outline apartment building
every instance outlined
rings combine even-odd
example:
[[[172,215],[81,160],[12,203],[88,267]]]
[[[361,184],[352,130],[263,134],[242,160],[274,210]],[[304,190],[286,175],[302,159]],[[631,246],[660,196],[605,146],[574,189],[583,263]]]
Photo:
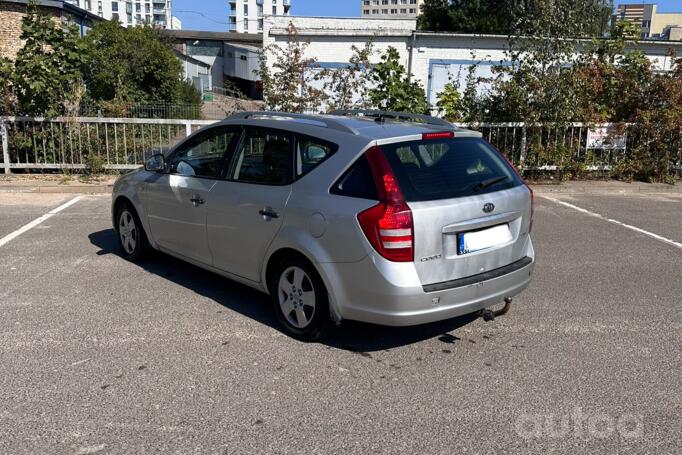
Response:
[[[363,17],[368,17],[380,19],[385,18],[398,18],[402,19],[409,18],[416,18],[420,13],[421,6],[424,0],[361,0],[361,13]]]
[[[228,17],[228,31],[240,33],[262,33],[263,29],[263,19],[265,15],[287,15],[291,7],[291,0],[229,0],[228,3],[229,12]]]
[[[108,20],[118,20],[123,26],[152,25],[160,28],[169,29],[176,29],[181,27],[181,22],[172,16],[172,11],[171,0],[65,0],[68,2]]]
[[[614,20],[621,21],[629,21],[641,24],[641,39],[659,39],[675,41],[682,40],[682,12],[672,13],[659,13],[657,10],[657,4],[619,4],[617,10]]]

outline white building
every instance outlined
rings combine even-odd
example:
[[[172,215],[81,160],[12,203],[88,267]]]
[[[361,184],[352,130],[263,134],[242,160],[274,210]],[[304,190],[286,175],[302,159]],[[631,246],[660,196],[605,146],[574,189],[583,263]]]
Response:
[[[420,9],[425,0],[360,0],[361,6],[361,14],[364,17],[379,18],[416,18],[421,13]]]
[[[228,15],[228,31],[242,33],[262,33],[264,25],[264,16],[288,15],[291,5],[291,0],[228,0],[228,6],[229,10]]]
[[[179,24],[179,22],[173,23],[171,0],[66,0],[67,2],[75,5],[108,20],[118,20],[123,26],[150,25],[161,28],[172,29]]]
[[[371,38],[376,52],[371,63],[379,63],[381,54],[390,46],[396,48],[400,55],[401,64],[413,75],[413,80],[420,82],[426,92],[428,100],[434,108],[438,100],[438,95],[449,81],[459,81],[463,91],[469,68],[473,66],[475,77],[491,77],[494,65],[504,65],[507,61],[507,37],[496,35],[474,35],[415,31],[416,20],[411,19],[337,18],[300,17],[266,17],[262,46],[267,49],[272,44],[285,45],[288,39],[288,29],[290,22],[296,27],[299,40],[308,43],[305,58],[316,58],[319,68],[336,68],[347,65],[353,53],[352,45],[362,48]],[[652,63],[654,70],[669,71],[673,68],[674,60],[669,51],[674,49],[678,55],[682,55],[682,42],[651,40],[632,43],[627,47],[641,49]],[[323,82],[318,81],[319,89]]]

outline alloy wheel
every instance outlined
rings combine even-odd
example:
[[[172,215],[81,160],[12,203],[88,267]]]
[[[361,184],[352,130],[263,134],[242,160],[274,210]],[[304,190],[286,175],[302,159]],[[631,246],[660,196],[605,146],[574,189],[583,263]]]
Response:
[[[316,297],[314,288],[311,280],[304,270],[296,266],[292,266],[285,269],[280,277],[278,285],[278,299],[282,312],[289,324],[299,329],[304,329],[310,324],[314,316],[316,307]]]
[[[138,239],[137,232],[137,227],[133,215],[127,210],[123,210],[120,215],[119,220],[119,234],[122,246],[127,254],[134,254]]]

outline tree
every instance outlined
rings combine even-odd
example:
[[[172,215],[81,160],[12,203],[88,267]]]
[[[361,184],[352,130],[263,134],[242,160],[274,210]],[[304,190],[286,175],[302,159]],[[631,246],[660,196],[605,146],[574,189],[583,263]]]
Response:
[[[608,24],[613,11],[613,0],[426,0],[422,6],[422,13],[418,20],[418,26],[421,30],[458,32],[463,33],[483,33],[509,35],[530,35],[541,36],[545,33],[556,34],[548,29],[538,29],[535,22],[548,16],[563,17],[563,22],[555,22],[554,25],[558,30],[567,25],[574,29],[568,34],[563,35],[573,38],[595,36],[601,36],[608,31]]]
[[[22,19],[22,29],[21,38],[25,43],[18,53],[14,65],[14,82],[19,112],[29,115],[54,115],[63,111],[64,103],[75,88],[82,86],[82,71],[85,61],[85,49],[74,26],[59,26],[46,14],[40,11],[34,2],[28,4],[26,15]],[[3,74],[7,71],[7,63],[4,63]]]
[[[12,62],[8,59],[4,58],[0,58],[0,116],[8,115],[12,115],[16,113],[16,106],[17,102],[14,85],[14,70]]]
[[[291,22],[289,26],[287,43],[283,47],[275,44],[264,48],[260,60],[260,67],[258,71],[263,87],[265,106],[266,110],[300,113],[318,110],[325,98],[324,92],[314,87],[313,82],[317,77],[310,71],[315,67],[316,59],[306,57],[304,53],[309,43],[300,43],[295,26]]]
[[[412,81],[404,66],[400,62],[400,55],[396,48],[390,46],[381,57],[381,62],[375,65],[371,77],[371,82],[375,85],[368,90],[368,96],[373,106],[378,109],[402,112],[429,113],[429,107],[424,90],[418,82]]]
[[[371,40],[362,48],[352,45],[353,54],[349,61],[349,65],[338,69],[325,72],[321,77],[325,80],[323,89],[330,94],[327,106],[328,110],[357,108],[360,109],[366,109],[371,106],[368,97],[369,86],[373,69],[370,60],[375,51],[374,50],[372,41]]]
[[[85,39],[89,57],[88,68],[86,75],[90,98],[96,101],[110,101],[154,103],[158,102],[171,103],[198,103],[198,94],[188,91],[187,84],[182,77],[182,65],[169,43],[160,32],[150,27],[134,27],[124,28],[114,21],[98,23],[88,34]]]
[[[461,120],[462,114],[462,97],[460,93],[458,84],[451,81],[446,84],[443,91],[438,94],[438,99],[437,106],[447,120],[455,122]]]

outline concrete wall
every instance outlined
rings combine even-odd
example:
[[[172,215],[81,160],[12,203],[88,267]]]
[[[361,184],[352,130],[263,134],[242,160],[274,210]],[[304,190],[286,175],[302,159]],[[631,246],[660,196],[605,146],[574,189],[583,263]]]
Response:
[[[390,46],[396,47],[401,56],[401,63],[407,67],[409,58],[408,46],[411,35],[416,25],[416,21],[412,19],[398,20],[387,20],[347,18],[292,17],[272,16],[266,18],[263,39],[264,48],[274,44],[282,46],[288,42],[288,30],[290,22],[295,26],[298,34],[299,41],[309,43],[306,52],[306,57],[315,57],[321,65],[337,63],[347,63],[353,54],[352,45],[362,47],[372,38],[376,50],[382,53]],[[379,55],[375,55],[373,61],[379,62]]]
[[[652,16],[651,30],[651,34],[663,34],[669,27],[674,26],[682,26],[682,13],[659,13]]]

